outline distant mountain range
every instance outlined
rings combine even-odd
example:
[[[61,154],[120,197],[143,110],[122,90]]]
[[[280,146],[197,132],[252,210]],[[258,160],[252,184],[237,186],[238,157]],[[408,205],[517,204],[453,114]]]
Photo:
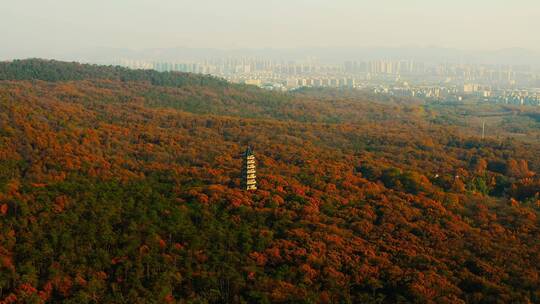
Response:
[[[23,53],[16,53],[0,50],[0,58],[6,59],[35,57],[103,63],[118,59],[126,59],[156,61],[192,61],[216,58],[241,57],[263,58],[267,59],[289,61],[306,61],[310,59],[316,59],[325,63],[339,63],[349,60],[369,60],[388,59],[411,60],[426,62],[435,62],[493,64],[532,65],[540,65],[540,51],[517,48],[512,48],[489,51],[474,51],[435,47],[419,47],[379,48],[375,47],[369,48],[314,48],[280,49],[267,48],[263,49],[217,49],[180,47],[182,48],[161,48],[136,50],[117,48],[101,48],[80,50],[67,53],[34,54],[30,51]]]

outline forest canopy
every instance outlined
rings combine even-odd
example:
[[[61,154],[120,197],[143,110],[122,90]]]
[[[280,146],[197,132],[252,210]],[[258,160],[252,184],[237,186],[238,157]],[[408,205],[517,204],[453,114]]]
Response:
[[[538,214],[540,210],[540,146],[538,109],[523,107],[509,109],[502,105],[437,104],[405,99],[380,100],[364,92],[304,91],[291,94],[268,92],[254,87],[231,84],[213,77],[178,73],[166,73],[33,59],[0,63],[0,303],[505,303],[540,303],[540,245]],[[258,191],[246,192],[240,187],[241,153],[248,144],[254,147],[258,168]],[[510,114],[487,118],[476,115],[487,110]],[[488,119],[489,133],[482,139],[479,126]]]

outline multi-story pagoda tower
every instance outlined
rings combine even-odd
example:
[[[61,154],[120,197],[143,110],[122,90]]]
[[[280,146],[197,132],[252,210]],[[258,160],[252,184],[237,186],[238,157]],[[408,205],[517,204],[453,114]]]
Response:
[[[255,157],[251,148],[249,146],[243,154],[243,168],[242,173],[243,185],[244,189],[249,190],[256,190],[257,188],[256,183],[257,185],[256,178],[256,168]]]

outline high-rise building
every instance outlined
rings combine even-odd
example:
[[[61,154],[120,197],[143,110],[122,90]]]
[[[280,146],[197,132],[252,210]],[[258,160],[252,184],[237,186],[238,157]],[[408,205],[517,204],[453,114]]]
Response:
[[[256,183],[257,185],[256,178],[256,168],[255,157],[251,148],[249,146],[243,154],[243,169],[242,174],[243,182],[243,186],[245,190],[256,190],[257,188]]]

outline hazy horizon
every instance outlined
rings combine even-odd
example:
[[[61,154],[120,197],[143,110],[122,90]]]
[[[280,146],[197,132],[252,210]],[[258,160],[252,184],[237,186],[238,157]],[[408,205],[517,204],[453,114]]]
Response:
[[[303,0],[277,1],[270,3],[243,0],[219,1],[204,0],[194,2],[165,0],[157,4],[153,1],[143,0],[118,0],[113,3],[102,0],[89,2],[60,0],[4,2],[0,18],[0,33],[3,38],[0,56],[7,57],[49,55],[104,48],[140,50],[185,47],[229,50],[240,49],[360,48],[433,47],[448,48],[468,51],[475,50],[488,51],[517,48],[540,51],[540,39],[533,39],[531,29],[540,28],[540,3],[532,0],[508,1],[496,1],[478,0],[473,2],[460,0],[444,3],[424,0],[402,1],[388,0],[375,2],[344,0],[339,1]]]

